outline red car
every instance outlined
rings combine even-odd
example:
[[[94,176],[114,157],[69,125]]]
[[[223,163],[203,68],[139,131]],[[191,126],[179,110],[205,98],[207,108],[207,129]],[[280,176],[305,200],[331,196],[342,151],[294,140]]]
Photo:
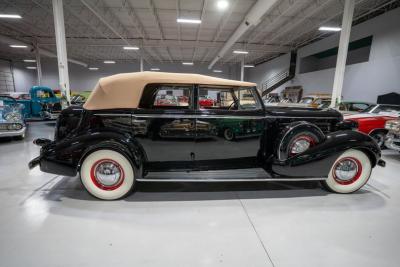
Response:
[[[214,105],[214,100],[211,98],[206,97],[204,96],[205,97],[200,96],[199,99],[199,106],[202,107],[213,107]]]
[[[384,142],[386,135],[388,131],[385,127],[386,120],[391,120],[399,117],[400,113],[400,106],[392,105],[384,105],[380,104],[378,105],[374,105],[365,110],[363,113],[352,115],[344,116],[345,120],[357,122],[358,126],[357,130],[364,133],[369,135],[376,140],[380,147],[384,147]]]

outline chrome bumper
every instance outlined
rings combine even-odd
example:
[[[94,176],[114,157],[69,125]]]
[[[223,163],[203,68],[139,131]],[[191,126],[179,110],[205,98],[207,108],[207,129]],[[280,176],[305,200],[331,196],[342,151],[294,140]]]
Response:
[[[386,135],[385,144],[385,145],[387,148],[395,150],[400,151],[400,145],[396,145],[399,144],[400,144],[400,136],[389,133],[389,134]],[[398,144],[395,144],[396,143]]]
[[[25,125],[22,129],[18,130],[14,130],[0,131],[0,137],[8,137],[21,136],[25,134],[26,130],[26,126]]]

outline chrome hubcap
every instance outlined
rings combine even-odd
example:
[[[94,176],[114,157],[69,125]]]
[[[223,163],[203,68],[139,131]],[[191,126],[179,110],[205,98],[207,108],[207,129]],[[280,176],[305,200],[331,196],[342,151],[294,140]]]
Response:
[[[101,163],[96,166],[95,173],[95,177],[97,181],[101,184],[105,186],[112,186],[116,184],[120,181],[121,175],[121,170],[119,166],[115,163],[106,161]]]
[[[346,181],[350,180],[354,178],[358,172],[358,163],[351,159],[345,159],[337,164],[335,170],[334,169],[335,175],[336,177],[341,180]]]

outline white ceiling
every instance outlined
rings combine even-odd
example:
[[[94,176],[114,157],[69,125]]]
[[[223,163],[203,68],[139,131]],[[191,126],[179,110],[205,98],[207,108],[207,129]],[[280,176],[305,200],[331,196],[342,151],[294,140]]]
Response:
[[[67,52],[69,58],[77,59],[90,64],[96,61],[107,59],[121,61],[137,60],[141,54],[148,63],[190,61],[207,63],[213,60],[219,50],[239,25],[256,0],[229,0],[229,7],[223,12],[216,8],[216,0],[64,0],[64,12],[67,42]],[[325,37],[318,29],[320,25],[340,26],[344,0],[281,0],[266,14],[258,25],[246,32],[218,64],[229,64],[238,62],[242,57],[231,53],[235,49],[245,49],[250,52],[246,57],[246,63],[256,63],[292,50],[314,40]],[[0,34],[31,43],[37,42],[40,47],[56,52],[51,0],[0,0],[0,13],[13,13],[22,15],[23,19],[0,19]],[[380,9],[384,9],[400,0],[356,0],[355,19],[358,19]],[[0,43],[0,57],[17,60],[34,56],[31,51],[11,49],[5,43]],[[177,17],[194,18],[201,18],[202,24],[180,24],[176,22]],[[140,51],[126,51],[121,48],[128,44],[140,46]],[[86,6],[84,2],[96,12],[97,16]],[[112,27],[113,32],[106,24]]]

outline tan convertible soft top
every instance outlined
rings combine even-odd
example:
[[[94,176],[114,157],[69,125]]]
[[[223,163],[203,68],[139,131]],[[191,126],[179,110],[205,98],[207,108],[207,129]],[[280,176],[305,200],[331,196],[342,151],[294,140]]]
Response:
[[[219,78],[204,75],[196,74],[175,73],[159,72],[137,72],[135,73],[127,73],[119,74],[107,77],[101,78],[86,102],[83,107],[88,110],[110,109],[117,108],[137,108],[144,88],[147,84],[158,83],[181,84],[223,85],[230,86],[257,86],[253,83]]]

